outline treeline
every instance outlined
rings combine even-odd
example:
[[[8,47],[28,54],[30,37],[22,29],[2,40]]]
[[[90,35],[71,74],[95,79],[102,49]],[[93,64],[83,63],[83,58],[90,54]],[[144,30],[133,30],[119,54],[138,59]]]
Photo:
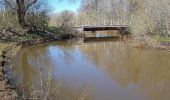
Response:
[[[81,20],[87,20],[85,19],[91,20],[95,20],[110,19],[108,20],[115,19],[124,19],[128,20],[129,18],[129,13],[128,15],[129,10],[128,6],[129,4],[128,0],[106,0],[108,1],[104,0],[82,0],[81,6],[79,10],[80,21]]]
[[[79,10],[79,19],[82,20],[95,20],[110,19],[114,19],[129,20],[132,22],[131,27],[131,32],[132,32],[134,36],[146,39],[149,36],[157,35],[163,37],[161,36],[165,37],[170,36],[170,1],[168,0],[106,0],[82,0],[81,6]]]
[[[170,1],[168,0],[130,0],[130,12],[131,20],[134,25],[134,27],[132,27],[132,31],[134,34],[135,32],[137,36],[139,35],[145,39],[147,39],[148,36],[154,36],[165,37],[169,37],[170,35]],[[136,26],[138,27],[135,27]]]
[[[69,11],[62,12],[61,14],[58,14],[58,16],[64,15],[64,12],[66,17],[70,16],[69,20],[89,21],[108,20],[126,20],[131,21],[131,25],[130,29],[133,34],[134,37],[144,40],[146,40],[151,37],[155,36],[164,37],[169,37],[170,35],[170,1],[168,0],[106,0],[82,0],[82,2],[77,14],[75,14]],[[74,16],[74,18],[70,17],[73,16]],[[66,21],[67,18],[65,18],[65,21]],[[58,20],[62,20],[60,19],[55,19]],[[62,19],[63,20],[64,22],[64,19]]]

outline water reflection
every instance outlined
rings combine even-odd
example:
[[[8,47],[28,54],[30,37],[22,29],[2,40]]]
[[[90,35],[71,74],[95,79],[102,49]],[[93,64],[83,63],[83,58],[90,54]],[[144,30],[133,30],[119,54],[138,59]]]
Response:
[[[51,91],[49,97],[53,98],[57,98],[60,100],[77,100],[84,92],[86,90],[85,96],[85,100],[169,100],[170,96],[170,63],[168,59],[170,59],[170,54],[163,51],[154,50],[138,49],[132,48],[128,46],[129,45],[118,40],[117,42],[113,41],[109,42],[97,42],[77,44],[73,43],[60,42],[43,45],[41,45],[25,48],[21,51],[17,58],[14,61],[14,69],[13,78],[15,78],[17,84],[19,83],[24,85],[24,90],[25,94],[29,96],[31,92],[35,90],[35,89],[39,90],[43,89],[44,91],[48,89]],[[53,91],[59,91],[59,94],[53,95]],[[49,77],[50,73],[50,81],[48,84]],[[60,87],[56,88],[59,84],[60,82]],[[34,87],[32,90],[32,86]]]

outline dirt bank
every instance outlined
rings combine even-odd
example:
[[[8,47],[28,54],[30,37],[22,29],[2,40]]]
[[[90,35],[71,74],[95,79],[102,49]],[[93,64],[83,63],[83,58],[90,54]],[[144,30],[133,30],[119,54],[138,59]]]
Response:
[[[6,70],[6,66],[7,64],[14,55],[15,57],[16,52],[18,51],[20,47],[15,44],[17,43],[11,43],[9,44],[1,44],[0,49],[1,47],[0,52],[1,56],[0,57],[0,100],[16,100],[18,96],[16,91],[14,87],[9,83],[11,82],[7,79]]]

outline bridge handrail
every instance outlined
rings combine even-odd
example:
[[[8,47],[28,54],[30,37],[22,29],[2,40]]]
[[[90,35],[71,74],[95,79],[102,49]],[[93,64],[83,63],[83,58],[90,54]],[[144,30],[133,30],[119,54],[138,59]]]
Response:
[[[97,21],[69,21],[65,24],[68,24],[70,26],[75,27],[90,26],[90,25],[92,26],[95,25],[93,26],[97,25],[99,26],[103,25],[101,26],[108,25],[106,26],[117,25],[129,25],[127,26],[131,25],[131,21],[125,20],[99,20]],[[55,25],[60,26],[64,23],[60,22],[56,22],[58,23]]]

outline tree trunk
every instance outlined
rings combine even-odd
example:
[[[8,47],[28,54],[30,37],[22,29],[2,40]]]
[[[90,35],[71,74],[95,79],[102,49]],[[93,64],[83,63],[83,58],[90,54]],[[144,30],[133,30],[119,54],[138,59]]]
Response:
[[[28,27],[28,26],[25,21],[25,17],[26,13],[25,3],[24,0],[16,0],[17,6],[18,7],[17,12],[19,25],[24,29]]]

